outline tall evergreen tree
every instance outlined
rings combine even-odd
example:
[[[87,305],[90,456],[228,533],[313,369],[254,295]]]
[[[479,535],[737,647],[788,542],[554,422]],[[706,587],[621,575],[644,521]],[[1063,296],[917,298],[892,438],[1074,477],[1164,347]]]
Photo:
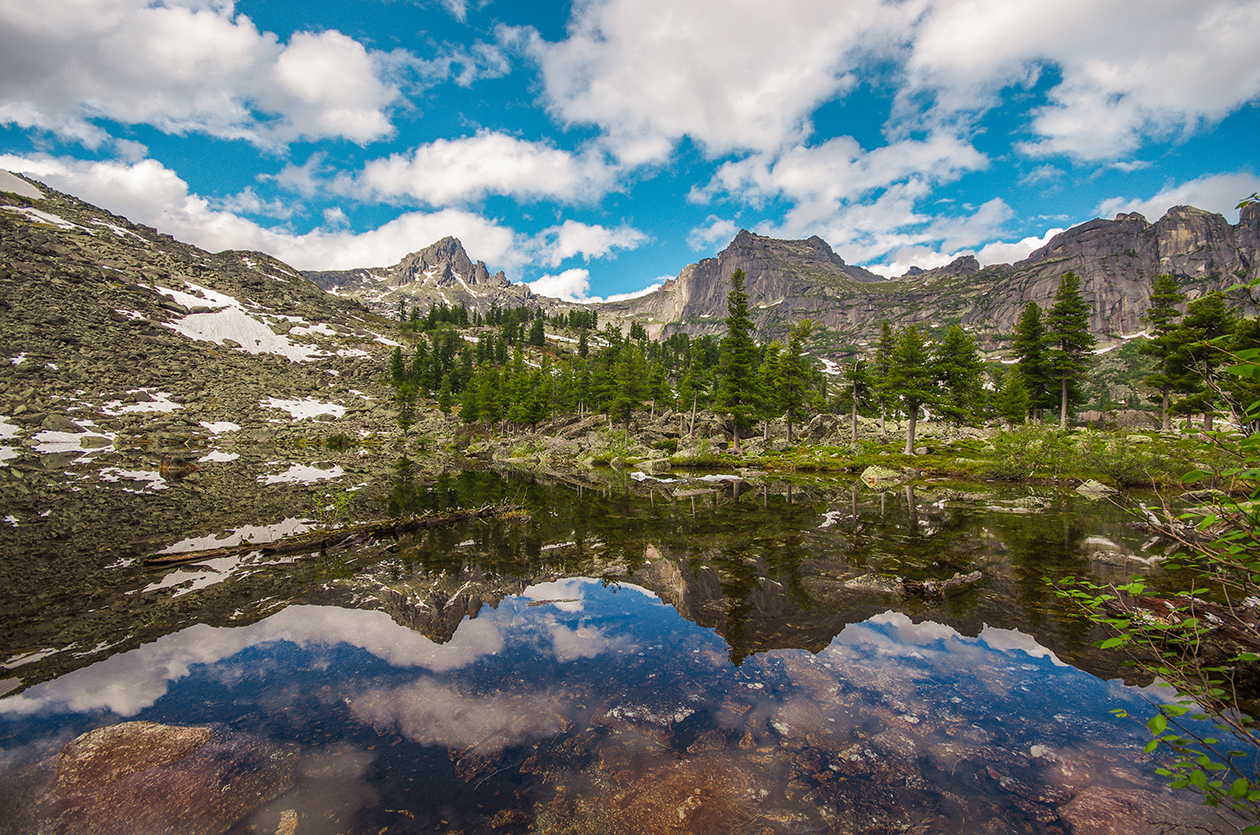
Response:
[[[1075,382],[1087,368],[1086,357],[1096,341],[1089,330],[1090,312],[1080,292],[1080,281],[1073,271],[1068,271],[1061,276],[1052,307],[1046,319],[1047,358],[1053,377],[1060,385],[1060,426],[1066,429],[1071,398],[1076,392]]]
[[[814,327],[814,322],[810,319],[803,319],[794,325],[789,331],[786,350],[781,362],[780,399],[783,406],[787,429],[787,442],[792,444],[792,429],[794,421],[804,414],[810,399],[810,382],[812,369],[809,358],[804,352],[804,345]]]
[[[1139,345],[1138,349],[1141,354],[1152,357],[1156,364],[1152,373],[1142,380],[1144,384],[1158,390],[1160,394],[1162,431],[1168,432],[1171,428],[1170,411],[1170,395],[1174,384],[1173,371],[1175,355],[1181,347],[1176,320],[1180,314],[1179,304],[1185,298],[1177,289],[1175,276],[1164,274],[1158,276],[1153,283],[1150,297],[1150,307],[1142,319],[1148,325],[1149,339]]]
[[[1027,418],[1030,406],[1030,398],[1024,386],[1024,380],[1023,376],[1016,367],[1012,367],[1003,374],[994,399],[994,405],[997,412],[1009,425],[1024,422]]]
[[[978,352],[974,339],[959,326],[954,324],[947,332],[936,353],[934,369],[942,389],[939,406],[943,414],[958,425],[972,421],[975,415],[983,409],[984,392],[982,382],[983,363]]]
[[[1054,397],[1051,374],[1046,355],[1046,334],[1040,306],[1035,302],[1029,301],[1025,307],[1015,327],[1012,349],[1018,361],[1017,372],[1021,378],[1022,386],[1027,395],[1030,411],[1039,419],[1041,410],[1053,407]]]
[[[1173,356],[1170,365],[1173,377],[1172,389],[1185,395],[1172,409],[1179,414],[1204,414],[1204,430],[1212,432],[1218,383],[1218,369],[1231,361],[1220,343],[1221,338],[1233,334],[1237,324],[1236,316],[1220,291],[1213,291],[1189,303],[1181,323],[1174,336],[1182,346]]]
[[[881,324],[881,335],[877,345],[875,360],[871,372],[874,389],[880,411],[880,439],[886,438],[886,423],[887,415],[895,399],[890,390],[890,382],[893,358],[896,346],[896,340],[889,322],[885,319]]]
[[[753,325],[748,308],[748,297],[744,289],[745,273],[738,268],[731,277],[731,291],[728,298],[727,334],[722,341],[719,363],[719,385],[717,399],[717,408],[724,410],[731,416],[734,434],[734,452],[741,453],[740,437],[752,428],[759,396],[756,387],[757,351],[753,336]]]
[[[930,356],[924,335],[917,325],[911,325],[899,338],[893,353],[889,377],[887,385],[889,392],[898,399],[908,419],[908,426],[904,451],[907,456],[913,454],[917,420],[921,407],[936,404],[938,396],[938,388],[932,372]]]
[[[865,361],[856,358],[845,372],[846,389],[850,399],[851,415],[851,441],[857,443],[857,419],[859,410],[863,405],[867,404],[874,394],[874,384]]]

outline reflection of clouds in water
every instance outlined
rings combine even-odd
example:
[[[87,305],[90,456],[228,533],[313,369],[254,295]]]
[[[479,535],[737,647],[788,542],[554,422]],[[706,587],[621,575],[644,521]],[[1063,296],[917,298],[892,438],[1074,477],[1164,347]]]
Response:
[[[635,645],[628,637],[611,637],[603,629],[583,624],[571,628],[558,623],[553,623],[546,629],[551,640],[552,652],[557,662],[564,663],[584,658],[593,658],[610,651],[628,651]]]
[[[290,641],[302,647],[343,642],[362,649],[396,666],[421,667],[436,671],[457,669],[504,648],[504,638],[498,625],[491,620],[465,620],[449,643],[439,646],[421,634],[396,624],[383,612],[312,606],[293,606],[259,623],[240,628],[218,628],[199,624],[46,683],[40,684],[17,696],[0,699],[0,714],[29,714],[47,710],[74,712],[109,710],[121,716],[132,716],[153,704],[166,693],[169,682],[185,677],[195,664],[213,664],[247,648],[276,641]]]
[[[952,627],[930,621],[914,622],[904,613],[888,611],[860,623],[847,625],[823,653],[860,649],[892,657],[908,657],[933,663],[946,663],[956,667],[962,659],[991,661],[991,651],[1011,655],[1023,654],[1033,658],[1047,658],[1057,666],[1066,666],[1053,652],[1037,643],[1035,637],[1016,629],[1002,629],[986,625],[977,638],[963,636]]]
[[[572,710],[555,692],[503,693],[487,696],[476,693],[467,693],[429,679],[422,679],[403,687],[367,691],[350,702],[352,714],[381,731],[394,728],[414,741],[428,745],[441,745],[467,752],[472,749],[483,755],[559,733],[570,723],[566,713]]]
[[[564,612],[577,613],[583,611],[586,587],[592,584],[598,585],[598,581],[584,578],[568,579],[536,584],[525,589],[521,594],[522,598],[534,601],[548,601],[547,605]]]

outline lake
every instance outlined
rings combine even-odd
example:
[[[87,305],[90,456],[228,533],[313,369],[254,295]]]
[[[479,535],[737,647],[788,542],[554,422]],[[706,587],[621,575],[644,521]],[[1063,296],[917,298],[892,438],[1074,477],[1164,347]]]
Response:
[[[592,832],[798,833],[1151,832],[1160,820],[1229,831],[1190,795],[1170,793],[1156,775],[1141,722],[1165,693],[1143,681],[1125,682],[1116,656],[1092,648],[1099,635],[1071,615],[1042,579],[1085,574],[1110,580],[1155,573],[1164,545],[1135,530],[1124,510],[1059,489],[920,482],[877,492],[848,477],[774,479],[758,473],[704,473],[653,478],[629,471],[534,474],[479,468],[432,456],[401,461],[381,451],[239,449],[195,458],[169,451],[14,453],[0,466],[8,518],[0,530],[5,615],[0,648],[0,831],[160,831],[182,813],[177,831],[249,833]],[[248,548],[160,571],[144,565],[148,555],[259,543],[360,519],[506,504],[512,512],[315,553],[268,557]],[[983,579],[945,597],[913,593],[914,584],[978,572]]]

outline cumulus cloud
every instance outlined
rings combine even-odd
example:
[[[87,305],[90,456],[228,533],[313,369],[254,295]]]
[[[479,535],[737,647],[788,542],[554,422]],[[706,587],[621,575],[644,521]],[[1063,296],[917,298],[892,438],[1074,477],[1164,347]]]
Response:
[[[535,239],[533,245],[539,252],[539,260],[554,268],[567,259],[580,255],[588,262],[593,258],[600,258],[612,255],[615,250],[632,250],[646,242],[649,237],[641,231],[628,226],[609,228],[599,225],[592,225],[567,219],[563,224],[542,231]]]
[[[1167,188],[1148,199],[1116,197],[1102,201],[1096,210],[1100,217],[1110,217],[1121,212],[1139,212],[1152,222],[1156,221],[1173,206],[1188,205],[1222,214],[1232,223],[1238,222],[1239,213],[1236,207],[1239,201],[1250,194],[1260,191],[1260,177],[1248,172],[1209,175]]]
[[[688,244],[695,250],[702,250],[731,240],[740,229],[734,221],[720,218],[714,215],[710,215],[702,226],[694,228],[688,235]]]
[[[95,162],[56,158],[34,158],[0,155],[0,168],[28,174],[57,188],[136,221],[157,227],[178,238],[208,250],[241,249],[265,251],[300,269],[343,269],[394,264],[402,257],[450,234],[457,237],[480,258],[505,269],[514,269],[526,264],[537,247],[511,229],[473,213],[454,209],[406,213],[377,228],[358,233],[341,228],[340,219],[334,216],[330,227],[296,235],[282,227],[269,229],[231,212],[213,208],[208,200],[189,192],[187,183],[157,161],[123,162]]]
[[[827,0],[796,0],[772,5],[756,0],[700,0],[585,0],[575,3],[566,40],[547,43],[536,37],[522,40],[542,69],[545,99],[552,113],[564,122],[599,125],[618,157],[631,165],[665,160],[675,142],[686,135],[713,156],[739,150],[769,151],[805,137],[811,132],[810,115],[817,106],[853,88],[863,56],[888,49],[899,40],[899,32],[917,15],[920,2],[890,4],[872,0],[854,0],[840,4]]]
[[[543,142],[529,142],[499,132],[481,131],[474,136],[450,140],[440,139],[407,152],[368,162],[356,177],[343,179],[339,188],[366,198],[392,199],[405,198],[436,206],[479,199],[489,194],[508,195],[525,200],[549,198],[570,201],[598,198],[613,185],[616,174],[599,153],[574,154]]]
[[[195,0],[161,3],[150,0],[54,0],[38,3],[0,2],[0,123],[47,130],[96,146],[108,137],[92,121],[99,116],[128,124],[148,124],[170,133],[202,132],[222,138],[241,138],[265,145],[295,140],[337,137],[364,144],[393,132],[387,111],[401,95],[398,86],[386,77],[392,59],[334,30],[295,33],[285,45],[272,33],[259,31],[247,16],[236,14],[231,0]]]
[[[593,303],[623,301],[651,293],[660,288],[669,277],[661,277],[638,291],[610,295],[606,297],[590,296],[590,271],[583,268],[574,268],[555,275],[545,275],[534,281],[528,282],[528,286],[536,294],[573,302],[586,303]]]
[[[1033,138],[1022,149],[1036,155],[1063,154],[1086,160],[1116,159],[1130,154],[1148,137],[1173,137],[1217,121],[1260,96],[1260,65],[1254,59],[1254,32],[1260,29],[1260,5],[1234,0],[1204,0],[1194,3],[1160,2],[1143,6],[1140,15],[1124,0],[1030,0],[1016,4],[1000,0],[960,0],[931,3],[914,29],[899,108],[900,117],[914,124],[916,115],[932,122],[951,122],[961,114],[980,113],[996,105],[1004,88],[1035,85],[1049,70],[1057,74],[1043,105],[1032,113]]]

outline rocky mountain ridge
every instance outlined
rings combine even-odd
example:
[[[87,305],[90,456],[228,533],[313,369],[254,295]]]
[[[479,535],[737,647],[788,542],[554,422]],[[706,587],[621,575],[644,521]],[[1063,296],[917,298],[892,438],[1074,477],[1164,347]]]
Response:
[[[302,274],[319,287],[337,296],[356,299],[383,316],[396,317],[400,303],[426,310],[441,303],[451,306],[462,304],[470,310],[485,313],[493,304],[501,308],[526,306],[535,307],[545,304],[525,284],[511,284],[502,270],[492,276],[483,261],[472,262],[458,239],[448,236],[422,250],[410,253],[392,267],[364,268],[340,271],[306,271]]]
[[[656,337],[681,331],[693,334],[722,332],[730,274],[743,268],[752,315],[763,338],[781,337],[793,322],[809,317],[826,329],[820,339],[833,345],[871,340],[885,318],[897,328],[916,323],[935,329],[959,322],[991,344],[1010,332],[1027,302],[1035,301],[1048,309],[1062,274],[1072,269],[1081,278],[1082,292],[1092,311],[1091,330],[1105,342],[1141,333],[1152,280],[1161,273],[1175,274],[1189,299],[1260,277],[1260,205],[1243,208],[1239,224],[1231,225],[1220,215],[1185,206],[1173,207],[1155,224],[1136,213],[1121,214],[1114,220],[1096,220],[1068,229],[1016,264],[981,267],[975,257],[965,256],[942,268],[911,271],[899,278],[885,280],[843,262],[820,238],[786,242],[742,231],[719,256],[688,266],[656,292],[604,308],[608,318],[639,321]]]

